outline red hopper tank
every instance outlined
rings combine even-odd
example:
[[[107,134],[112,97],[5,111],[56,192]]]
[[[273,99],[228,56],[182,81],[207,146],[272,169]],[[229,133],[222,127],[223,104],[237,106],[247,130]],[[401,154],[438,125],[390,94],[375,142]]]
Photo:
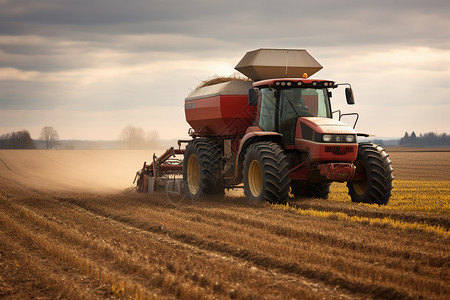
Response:
[[[254,118],[255,107],[248,104],[248,91],[252,86],[252,82],[248,81],[233,80],[226,82],[199,88],[192,92],[185,100],[185,112],[186,120],[197,133],[203,135],[224,136],[243,135],[249,126],[251,126]]]

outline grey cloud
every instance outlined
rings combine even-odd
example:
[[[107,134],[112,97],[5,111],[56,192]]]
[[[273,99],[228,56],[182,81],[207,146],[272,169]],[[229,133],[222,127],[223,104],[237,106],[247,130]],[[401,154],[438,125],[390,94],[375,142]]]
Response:
[[[86,42],[59,40],[55,38],[48,38],[38,39],[33,42],[29,42],[30,36],[20,37],[12,44],[0,44],[0,67],[12,67],[22,70],[37,70],[43,72],[54,72],[74,69],[93,68],[107,64],[124,65],[128,66],[170,59],[175,60],[186,59],[190,57],[198,58],[211,56],[212,53],[223,54],[233,49],[233,44],[228,43],[217,40],[204,38],[198,38],[180,35],[142,35],[126,36],[98,35],[98,40],[91,42]],[[101,53],[109,53],[105,58]],[[201,45],[202,49],[196,49]]]
[[[337,48],[346,50],[340,51],[340,58],[346,58],[341,52],[355,53],[385,46],[424,46],[450,49],[450,2],[446,0],[421,1],[417,0],[341,1],[330,0],[320,1],[248,1],[236,0],[222,1],[200,0],[189,1],[167,0],[38,0],[0,0],[0,35],[18,37],[16,43],[0,42],[0,67],[13,68],[25,71],[39,71],[44,73],[61,72],[74,69],[87,69],[107,65],[135,65],[167,59],[174,60],[188,58],[200,59],[211,57],[232,58],[250,50],[262,47],[301,47],[323,49],[322,53],[332,52]],[[106,58],[102,58],[98,53],[113,53]],[[22,88],[33,92],[32,85]],[[20,103],[26,100],[14,99],[15,103]],[[37,38],[31,43],[29,38]]]
[[[64,99],[64,94],[59,92],[60,90],[56,84],[49,85],[34,81],[0,81],[0,106],[1,110],[12,110],[16,109],[20,110],[51,109],[57,106],[61,99]]]
[[[393,36],[399,42],[406,39],[411,42],[410,34],[419,35],[420,42],[434,39],[428,35],[448,35],[441,25],[449,24],[450,5],[447,0],[441,1],[348,1],[260,1],[256,2],[229,0],[231,1],[209,1],[205,0],[187,1],[124,1],[116,0],[40,1],[41,7],[32,0],[27,1],[6,1],[1,8],[0,34],[22,34],[55,35],[61,38],[68,35],[79,39],[95,37],[92,33],[98,33],[114,35],[160,33],[183,34],[240,42],[256,39],[279,40],[281,36],[290,36],[300,41],[305,40],[316,46],[331,45],[345,41],[347,44],[382,43],[385,36]],[[436,27],[433,22],[440,21],[446,24],[440,24]],[[391,43],[395,39],[391,38],[387,42]],[[21,5],[23,10],[14,7]],[[335,39],[336,34],[342,38]]]

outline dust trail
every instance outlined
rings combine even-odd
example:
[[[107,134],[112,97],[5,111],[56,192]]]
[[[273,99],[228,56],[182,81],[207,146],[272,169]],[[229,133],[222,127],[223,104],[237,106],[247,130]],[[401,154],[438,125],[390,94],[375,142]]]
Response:
[[[18,183],[30,188],[54,191],[67,191],[106,192],[116,192],[131,187],[136,171],[141,168],[143,162],[150,159],[155,151],[145,150],[0,150],[0,177],[13,180]]]

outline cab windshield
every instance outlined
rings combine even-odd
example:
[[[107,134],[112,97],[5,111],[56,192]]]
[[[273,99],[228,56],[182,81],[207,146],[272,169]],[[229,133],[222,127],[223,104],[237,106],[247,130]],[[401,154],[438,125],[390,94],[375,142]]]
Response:
[[[296,122],[299,117],[320,117],[331,118],[331,112],[327,89],[301,88],[295,88],[275,89],[267,87],[261,89],[261,100],[259,124],[260,128],[265,131],[276,131],[282,133],[286,143],[290,144],[294,142],[295,138],[295,128]]]
[[[326,89],[298,88],[292,88],[290,89],[286,89],[280,90],[280,113],[285,114],[291,111],[296,113],[300,117],[331,117],[329,107],[328,94]]]

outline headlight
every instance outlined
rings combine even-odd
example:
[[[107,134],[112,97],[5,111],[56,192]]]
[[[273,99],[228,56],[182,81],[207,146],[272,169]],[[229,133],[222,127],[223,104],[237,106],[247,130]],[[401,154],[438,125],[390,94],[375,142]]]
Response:
[[[335,134],[325,134],[321,135],[318,135],[315,139],[316,142],[337,143],[353,143],[356,141],[356,137],[355,135]]]
[[[323,137],[322,137],[324,142],[330,142],[332,140],[332,136],[330,135],[323,135]]]

